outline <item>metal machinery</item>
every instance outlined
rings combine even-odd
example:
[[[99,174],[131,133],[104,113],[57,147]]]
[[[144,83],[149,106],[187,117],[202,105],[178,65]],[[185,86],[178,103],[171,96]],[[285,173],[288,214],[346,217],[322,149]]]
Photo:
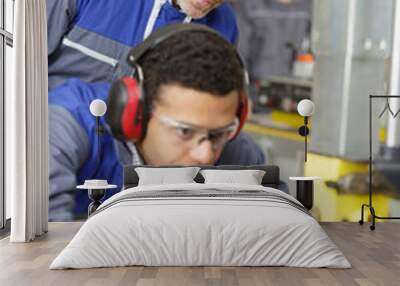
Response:
[[[290,186],[290,190],[295,190],[295,184],[288,179],[292,176],[301,176],[303,172],[302,157],[304,146],[303,138],[297,134],[297,127],[303,124],[303,118],[296,113],[297,102],[311,96],[312,80],[306,79],[309,74],[308,64],[294,66],[293,57],[309,52],[310,44],[311,0],[282,1],[252,0],[245,1],[239,0],[232,0],[237,16],[239,31],[239,37],[238,48],[246,64],[253,83],[250,87],[250,95],[252,99],[254,113],[251,116],[245,128],[258,143],[266,154],[268,163],[280,165],[281,176]],[[294,70],[298,70],[302,78],[293,76]],[[309,63],[310,58],[304,57],[302,62]]]
[[[257,102],[258,106],[263,106],[280,110],[284,112],[293,113],[297,113],[297,103],[303,99],[311,99],[312,84],[311,80],[289,77],[276,76],[272,76],[264,80],[259,82]]]
[[[392,185],[395,187],[396,191],[400,192],[400,176],[399,178],[400,170],[400,98],[390,100],[384,110],[385,112],[387,107],[392,112],[386,113],[388,118],[386,144],[382,145],[380,149],[379,159],[376,162],[377,169],[387,177]],[[392,23],[393,23],[392,40],[392,51],[390,73],[389,95],[396,95],[400,96],[400,4],[397,0],[394,4]],[[398,216],[400,212],[392,214]]]
[[[245,128],[261,145],[268,157],[268,161],[281,166],[282,178],[286,179],[291,176],[317,176],[323,179],[315,187],[314,215],[322,221],[358,221],[360,217],[360,206],[368,201],[369,121],[369,95],[400,94],[400,57],[400,39],[394,28],[400,17],[394,0],[314,0],[312,6],[311,47],[314,57],[314,75],[312,80],[285,76],[270,76],[258,82],[255,106],[261,108],[266,107],[273,111],[268,114],[254,114]],[[389,185],[396,185],[392,178],[400,178],[400,140],[399,113],[397,120],[390,116],[383,117],[384,125],[375,124],[372,131],[374,162],[374,180],[375,184],[374,203],[377,212],[382,216],[400,216],[400,202],[397,198],[400,186],[395,187],[395,192],[384,192]],[[317,107],[311,120],[312,124],[308,158],[307,164],[303,164],[303,150],[302,139],[296,132],[303,120],[295,111],[297,102],[306,98],[311,98]],[[380,114],[384,107],[383,103],[373,105],[373,114]],[[389,102],[394,113],[400,110],[400,102]]]
[[[398,56],[400,43],[393,27],[400,15],[395,12],[395,0],[362,0],[320,0],[313,3],[312,47],[316,60],[314,74],[312,98],[316,106],[311,137],[309,160],[305,166],[305,176],[321,176],[325,181],[338,182],[345,177],[360,173],[368,175],[369,133],[369,95],[399,94],[398,84],[400,63]],[[368,201],[367,193],[355,193],[351,187],[348,193],[343,191],[332,187],[323,186],[315,192],[315,205],[321,221],[334,221],[341,220],[358,221],[360,217],[360,206]],[[382,152],[379,152],[379,125],[374,125],[372,135],[375,155],[383,154],[376,169],[385,175],[393,169],[398,170],[400,165],[400,134],[398,121],[390,117],[386,130],[387,140]],[[394,210],[392,206],[396,203],[396,194],[379,193],[374,195],[374,205],[381,216],[393,215]],[[378,104],[373,107],[373,114],[379,114],[382,106]],[[400,104],[391,102],[393,109],[398,111]],[[386,90],[390,80],[390,91]]]

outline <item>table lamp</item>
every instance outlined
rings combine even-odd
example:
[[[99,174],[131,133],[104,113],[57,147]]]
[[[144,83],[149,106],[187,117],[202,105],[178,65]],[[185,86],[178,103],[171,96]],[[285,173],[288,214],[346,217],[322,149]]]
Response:
[[[104,115],[105,114],[107,110],[107,106],[105,102],[104,101],[99,99],[94,99],[91,103],[89,107],[91,113],[96,119],[96,127],[97,143],[98,147],[97,158],[98,163],[100,161],[101,147],[101,142],[100,137],[105,133],[104,129],[100,124],[100,117]]]
[[[290,180],[296,181],[296,197],[298,201],[300,201],[309,211],[313,207],[313,203],[314,191],[313,189],[314,181],[321,179],[318,177],[289,177]],[[299,102],[297,109],[299,114],[304,117],[304,124],[298,130],[299,134],[305,138],[305,154],[304,159],[307,163],[307,137],[309,134],[308,122],[308,118],[313,114],[314,110],[314,103],[308,99],[304,99]]]
[[[297,110],[300,115],[304,117],[304,125],[301,126],[298,130],[299,134],[304,137],[305,137],[305,155],[304,157],[306,163],[307,161],[307,137],[309,134],[308,121],[308,117],[309,117],[313,114],[314,110],[314,104],[311,100],[307,99],[305,99],[300,101],[297,107]]]
[[[88,208],[88,216],[95,212],[100,205],[102,200],[105,196],[106,190],[115,188],[118,186],[108,184],[107,180],[91,179],[93,180],[85,180],[84,185],[77,186],[77,189],[87,189],[90,200],[92,201]],[[100,163],[101,147],[101,142],[100,138],[105,132],[104,127],[100,125],[100,117],[104,115],[107,110],[107,106],[104,101],[99,99],[94,99],[91,103],[89,107],[91,113],[96,119],[96,128],[97,144],[98,148],[97,153],[97,162]]]
[[[85,180],[84,185],[77,186],[78,189],[87,189],[88,191],[88,195],[91,201],[90,205],[88,207],[88,217],[96,211],[97,209],[101,204],[101,200],[105,197],[106,191],[108,189],[112,189],[117,188],[117,186],[108,184],[107,180]]]

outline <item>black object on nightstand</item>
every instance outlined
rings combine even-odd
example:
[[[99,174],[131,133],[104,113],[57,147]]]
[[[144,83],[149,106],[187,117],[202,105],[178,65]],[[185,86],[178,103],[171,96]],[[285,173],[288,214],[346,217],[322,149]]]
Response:
[[[321,179],[318,177],[291,177],[288,179],[295,181],[296,181],[296,199],[303,204],[303,205],[306,209],[311,210],[313,206],[314,198],[314,181]]]
[[[90,204],[88,207],[88,217],[97,210],[97,208],[101,205],[101,201],[105,196],[106,190],[104,189],[88,189],[88,196],[92,202]]]

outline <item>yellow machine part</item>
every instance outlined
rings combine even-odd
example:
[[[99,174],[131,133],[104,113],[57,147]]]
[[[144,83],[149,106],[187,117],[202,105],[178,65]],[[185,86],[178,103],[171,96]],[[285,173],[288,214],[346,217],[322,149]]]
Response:
[[[304,117],[296,113],[290,113],[277,110],[273,110],[271,113],[271,120],[274,122],[278,123],[282,123],[297,129],[298,128],[304,124]],[[309,122],[309,127],[313,126],[312,125],[311,119]]]
[[[379,131],[379,142],[384,143],[382,142],[386,142],[387,136],[387,130],[384,128],[380,128]]]
[[[305,176],[317,176],[323,178],[320,182],[315,184],[314,193],[314,205],[313,212],[319,221],[359,221],[361,214],[361,205],[369,203],[369,198],[367,194],[340,194],[334,189],[327,187],[324,182],[328,180],[336,181],[341,177],[357,172],[368,172],[368,164],[349,161],[334,157],[330,157],[309,153],[307,162],[304,171]],[[373,205],[378,216],[387,217],[389,213],[391,197],[383,194],[375,194],[373,197]],[[364,220],[368,220],[370,213],[368,208],[365,207]]]
[[[253,123],[248,121],[244,126],[244,131],[252,133],[259,135],[270,136],[274,137],[287,139],[292,141],[303,142],[304,138],[298,135],[297,129],[304,124],[304,118],[298,114],[285,112],[277,110],[273,110],[270,116],[270,120],[274,123],[281,124],[290,128],[291,130],[282,129],[277,127],[273,127],[257,123]],[[311,120],[309,122],[309,127],[312,125]],[[311,138],[309,135],[309,141]]]
[[[243,130],[246,132],[255,133],[253,134],[282,138],[294,141],[302,142],[305,140],[300,136],[299,136],[297,132],[290,131],[278,129],[279,128],[273,128],[264,126],[254,123],[246,123],[244,126]]]

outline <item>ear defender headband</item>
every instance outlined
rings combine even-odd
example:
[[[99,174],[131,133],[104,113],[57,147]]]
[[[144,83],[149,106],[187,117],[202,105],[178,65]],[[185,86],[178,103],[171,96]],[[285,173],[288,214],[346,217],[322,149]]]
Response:
[[[130,51],[127,61],[133,68],[133,73],[132,75],[113,82],[112,86],[109,92],[107,103],[106,123],[110,126],[113,136],[122,141],[129,140],[136,142],[144,138],[146,131],[149,117],[149,113],[144,92],[143,85],[144,78],[142,69],[138,62],[142,57],[163,42],[176,34],[189,31],[195,31],[212,33],[222,38],[219,33],[206,26],[197,24],[180,24],[169,25],[159,29],[150,35],[146,40]],[[238,52],[237,56],[244,72],[244,92],[240,92],[239,105],[237,112],[237,116],[239,120],[239,126],[237,131],[231,140],[237,136],[242,128],[248,116],[248,99],[247,95],[249,83],[249,78],[243,62]]]

